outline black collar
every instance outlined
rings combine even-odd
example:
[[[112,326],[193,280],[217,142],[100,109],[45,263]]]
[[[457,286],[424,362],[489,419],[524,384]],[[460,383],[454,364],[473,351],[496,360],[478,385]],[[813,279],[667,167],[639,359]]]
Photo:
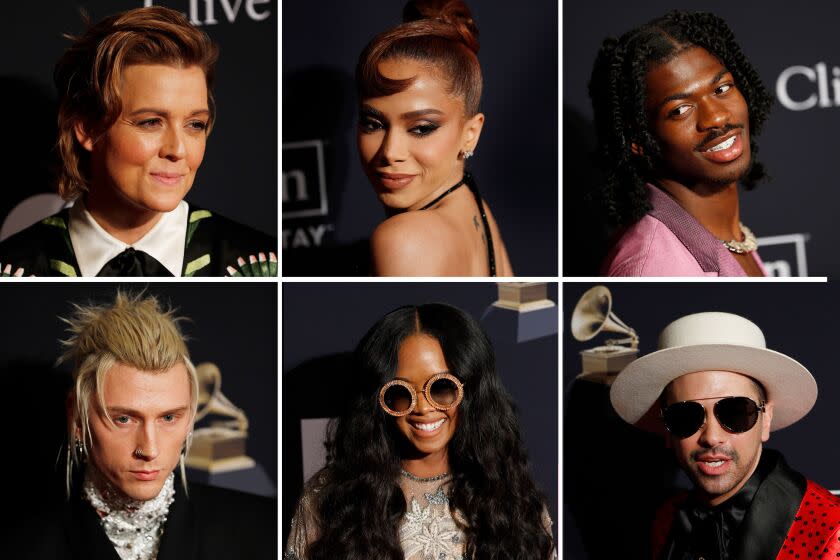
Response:
[[[196,520],[194,508],[185,493],[180,476],[176,475],[175,484],[175,499],[171,505],[162,537],[157,560],[176,560],[197,558]]]
[[[765,448],[755,472],[738,493],[724,503],[714,508],[704,508],[691,499],[677,510],[671,532],[662,557],[669,560],[681,559],[688,551],[694,551],[696,538],[704,539],[703,548],[717,550],[718,543],[707,541],[718,537],[724,558],[743,560],[758,560],[776,557],[783,544],[804,495],[807,485],[806,479],[788,467],[781,454]]]
[[[773,450],[764,449],[762,459],[770,464],[769,473],[760,486],[745,517],[732,548],[734,558],[741,560],[759,560],[776,557],[781,549],[807,489],[807,481],[805,477],[789,467],[781,454]]]

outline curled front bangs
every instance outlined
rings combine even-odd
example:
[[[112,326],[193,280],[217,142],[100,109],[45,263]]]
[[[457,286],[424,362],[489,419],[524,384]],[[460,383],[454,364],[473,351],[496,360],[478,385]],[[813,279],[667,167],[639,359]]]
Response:
[[[477,55],[459,39],[456,33],[439,22],[424,20],[403,24],[374,38],[361,54],[356,69],[357,94],[360,100],[391,95],[402,92],[412,85],[416,77],[401,79],[392,79],[380,74],[379,66],[383,61],[404,59],[413,60],[425,65],[434,75],[439,76],[447,85],[447,94],[463,99],[466,117],[470,117],[479,112],[483,81]]]

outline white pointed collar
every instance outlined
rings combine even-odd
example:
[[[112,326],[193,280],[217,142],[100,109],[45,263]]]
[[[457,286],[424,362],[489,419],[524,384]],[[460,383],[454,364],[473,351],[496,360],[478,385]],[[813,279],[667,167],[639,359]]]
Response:
[[[118,240],[103,229],[85,207],[82,200],[78,199],[69,211],[69,233],[80,271],[82,276],[96,276],[108,262],[129,247],[146,252],[158,261],[174,276],[180,277],[183,266],[189,204],[182,200],[174,210],[163,214],[156,224],[138,241],[130,245]]]

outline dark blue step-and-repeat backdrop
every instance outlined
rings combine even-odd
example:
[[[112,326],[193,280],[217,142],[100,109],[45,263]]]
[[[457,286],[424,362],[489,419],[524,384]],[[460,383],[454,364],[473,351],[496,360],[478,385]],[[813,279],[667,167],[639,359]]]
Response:
[[[3,32],[0,37],[0,106],[4,107],[6,133],[0,141],[0,164],[4,170],[3,187],[0,197],[0,225],[17,209],[14,221],[35,221],[58,210],[62,204],[55,194],[52,151],[56,140],[56,94],[52,79],[53,66],[71,42],[64,35],[79,35],[85,28],[81,12],[86,12],[94,22],[121,11],[155,4],[178,10],[208,34],[220,47],[215,90],[217,121],[208,140],[204,159],[187,199],[194,204],[214,210],[235,220],[273,235],[277,235],[277,110],[277,37],[279,2],[271,0],[77,0],[58,2],[13,2],[2,7]]]
[[[691,487],[687,478],[680,472],[662,437],[639,430],[622,421],[610,406],[608,385],[576,378],[582,371],[580,351],[604,344],[606,340],[624,338],[620,333],[606,332],[585,343],[574,340],[569,326],[576,303],[593,284],[566,283],[563,288],[564,330],[562,359],[563,377],[563,445],[564,559],[651,558],[650,543],[653,512],[673,489]],[[623,283],[606,283],[612,295],[612,312],[639,335],[639,357],[655,351],[660,331],[673,320],[688,314],[707,311],[731,312],[747,318],[762,328],[768,348],[790,356],[809,369],[817,382],[819,393],[815,406],[803,419],[784,429],[772,432],[765,446],[782,452],[791,467],[835,493],[840,492],[840,449],[834,442],[840,421],[840,378],[836,375],[837,361],[833,322],[840,312],[840,288],[834,283]]]
[[[759,238],[761,254],[771,274],[779,276],[829,276],[840,272],[840,264],[835,247],[838,238],[835,214],[840,201],[836,165],[839,142],[836,131],[840,120],[840,49],[837,42],[837,24],[840,19],[840,4],[829,0],[795,3],[776,1],[757,3],[736,2],[651,0],[644,2],[603,1],[563,3],[563,82],[564,248],[563,264],[565,276],[598,275],[598,264],[603,255],[603,217],[586,205],[582,195],[603,181],[590,156],[596,145],[587,86],[597,52],[606,36],[616,37],[673,9],[713,12],[727,21],[747,58],[754,65],[774,99],[773,109],[758,140],[761,158],[771,178],[750,192],[741,193],[741,219]]]
[[[353,74],[359,53],[375,35],[399,24],[404,3],[392,0],[284,2],[282,18],[283,200],[284,275],[313,275],[367,273],[359,261],[366,259],[366,239],[386,216],[361,168],[356,147],[357,104]],[[480,141],[469,164],[482,194],[496,217],[517,276],[553,276],[557,275],[558,129],[558,4],[552,0],[536,0],[515,6],[508,2],[467,1],[480,33],[479,59],[485,80],[481,108],[486,118]]]

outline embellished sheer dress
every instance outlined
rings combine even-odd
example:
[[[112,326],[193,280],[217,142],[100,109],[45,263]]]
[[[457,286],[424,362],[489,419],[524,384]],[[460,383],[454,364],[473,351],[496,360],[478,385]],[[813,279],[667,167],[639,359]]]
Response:
[[[463,549],[464,536],[450,513],[447,494],[452,475],[446,474],[428,478],[420,478],[403,471],[399,484],[405,496],[407,509],[399,528],[399,538],[407,560],[464,560]],[[307,560],[307,546],[318,537],[318,524],[312,503],[313,495],[318,490],[308,487],[301,499],[295,516],[283,560]]]
[[[427,478],[416,477],[403,469],[399,484],[406,498],[407,509],[399,528],[399,539],[405,555],[405,560],[465,560],[464,551],[465,536],[459,525],[465,524],[456,511],[457,523],[450,511],[448,495],[452,478],[450,473]],[[317,490],[310,483],[302,496],[292,523],[291,530],[283,560],[308,560],[307,548],[318,536],[318,519],[312,501]],[[552,525],[548,513],[544,512],[544,524],[547,529]]]

